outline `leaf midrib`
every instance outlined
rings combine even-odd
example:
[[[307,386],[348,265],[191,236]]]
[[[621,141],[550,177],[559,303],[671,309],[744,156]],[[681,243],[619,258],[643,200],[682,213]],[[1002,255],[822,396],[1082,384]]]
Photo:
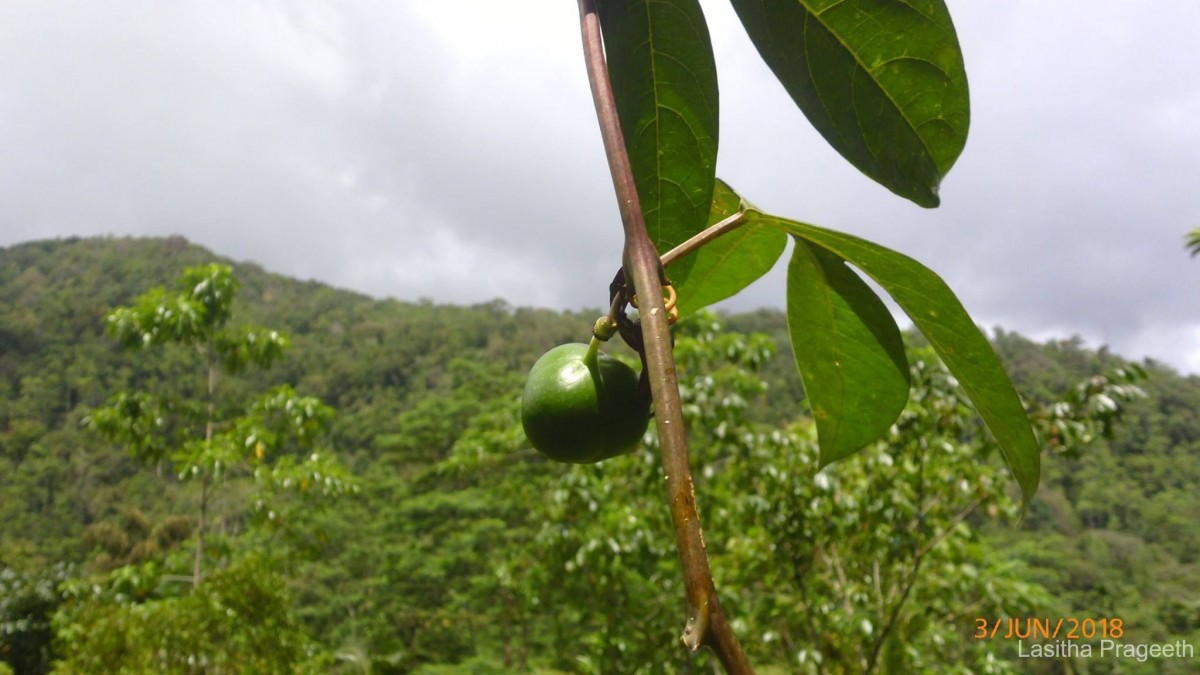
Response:
[[[647,28],[647,47],[649,51],[654,115],[653,119],[655,140],[655,179],[657,191],[658,202],[655,206],[655,225],[656,243],[661,245],[662,231],[661,215],[665,180],[663,176],[662,161],[664,154],[662,150],[661,108],[657,64],[658,52],[655,46],[654,23],[651,16],[650,1],[646,0],[644,5]]]
[[[797,0],[807,13],[811,16],[851,55],[853,60],[882,93],[904,120],[916,136],[928,156],[933,159],[935,156],[925,138],[919,133],[917,125],[909,117],[891,94],[874,76],[874,71],[866,66],[857,53],[851,50],[840,34],[833,30],[829,23],[821,19],[823,14],[843,4],[850,0],[840,0],[826,7],[819,12],[812,7],[810,0]],[[928,22],[928,18],[903,0],[901,4],[915,12]],[[868,148],[874,158],[876,153]],[[859,131],[864,134],[866,133],[860,126]],[[941,172],[940,165],[937,170]],[[935,167],[937,162],[934,160]]]
[[[837,330],[839,323],[832,299],[832,290],[827,272],[808,241],[794,243],[793,246],[804,244],[804,253],[823,282],[821,288],[825,301],[823,305],[828,312],[830,323],[834,328],[829,336],[834,344],[834,353],[842,356],[841,331]],[[843,415],[839,414],[834,416],[835,422],[829,445],[838,448],[842,429]],[[836,377],[838,392],[839,410],[844,410],[845,398],[845,383],[842,377]],[[841,368],[837,364],[840,360],[835,360],[835,367]]]

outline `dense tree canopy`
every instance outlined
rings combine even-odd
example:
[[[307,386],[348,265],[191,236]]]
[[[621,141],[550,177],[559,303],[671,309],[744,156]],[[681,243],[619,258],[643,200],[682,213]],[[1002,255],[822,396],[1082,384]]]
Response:
[[[107,334],[104,316],[157,286],[169,287],[188,266],[227,262],[181,240],[102,239],[35,242],[0,251],[0,611],[0,659],[21,673],[98,668],[184,670],[172,655],[202,659],[211,672],[309,668],[321,672],[459,672],[465,668],[519,672],[685,672],[706,666],[674,648],[682,599],[653,435],[643,450],[593,466],[554,465],[529,448],[519,427],[519,399],[525,371],[548,347],[584,338],[598,312],[560,313],[493,303],[465,308],[374,299],[236,264],[231,270],[241,285],[229,326],[268,326],[291,336],[291,349],[273,368],[223,374],[216,419],[279,420],[273,403],[306,397],[331,410],[319,447],[336,450],[358,490],[320,508],[300,497],[264,511],[253,443],[242,470],[216,494],[207,582],[190,590],[198,492],[166,463],[146,463],[83,424],[122,392],[147,392],[178,407],[206,399],[205,355],[194,348],[142,350],[134,358]],[[677,353],[710,552],[736,629],[761,672],[1027,672],[1005,644],[971,641],[975,615],[1119,615],[1142,642],[1200,638],[1200,507],[1193,495],[1200,476],[1200,382],[1153,363],[1135,365],[1072,340],[1040,345],[999,330],[993,340],[1042,435],[1045,473],[1037,500],[1018,520],[1016,494],[990,440],[919,336],[907,336],[914,388],[904,414],[888,436],[862,454],[818,472],[812,422],[799,411],[804,391],[788,362],[785,320],[766,310],[718,319],[703,313],[677,327]],[[1125,664],[1126,672],[1164,672],[1164,663]]]

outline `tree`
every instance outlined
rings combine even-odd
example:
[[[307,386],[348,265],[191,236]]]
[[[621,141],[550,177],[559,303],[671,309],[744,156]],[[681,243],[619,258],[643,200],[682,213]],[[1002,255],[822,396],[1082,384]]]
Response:
[[[71,570],[62,563],[34,573],[23,573],[10,567],[0,565],[0,674],[6,662],[18,673],[46,673],[51,659],[52,617],[61,600],[57,587],[71,577]]]
[[[143,517],[126,516],[127,526],[89,529],[107,551],[108,560],[123,563],[100,576],[65,585],[65,598],[54,617],[56,651],[63,657],[55,666],[68,671],[120,669],[124,672],[202,670],[217,672],[323,672],[327,665],[292,615],[283,572],[292,566],[302,523],[322,501],[357,488],[325,443],[335,411],[314,397],[301,396],[289,385],[277,385],[247,403],[222,395],[221,376],[240,373],[250,366],[269,367],[282,357],[289,340],[276,330],[230,327],[238,283],[228,266],[212,264],[185,269],[172,292],[158,287],[107,315],[110,332],[127,349],[162,348],[177,344],[199,356],[200,401],[181,395],[137,390],[120,393],[86,420],[92,429],[126,445],[136,458],[153,467],[169,459],[179,480],[200,483],[191,568],[191,592],[180,594],[174,589],[172,542],[182,539],[180,527],[152,531]],[[252,479],[251,486],[236,491],[245,497],[244,507],[227,513],[223,564],[204,582],[206,533],[218,519],[210,509],[216,488],[236,479]],[[274,545],[281,534],[287,546]]]
[[[699,521],[669,327],[673,318],[737,293],[775,264],[790,236],[794,244],[788,271],[788,313],[793,349],[815,423],[821,467],[851,455],[886,433],[907,405],[911,380],[901,335],[889,311],[859,274],[872,278],[912,318],[989,427],[1027,505],[1039,481],[1040,455],[1026,412],[990,345],[945,283],[928,268],[903,255],[853,236],[765,213],[717,178],[718,96],[714,58],[699,0],[579,0],[586,64],[626,236],[621,265],[610,291],[611,311],[597,326],[593,339],[606,339],[615,327],[640,356],[653,405],[689,606],[682,642],[691,650],[712,646],[729,672],[748,672],[750,667],[718,600]],[[912,5],[853,1],[828,4],[734,0],[734,7],[761,56],[818,132],[853,165],[889,190],[926,208],[939,205],[937,187],[964,148],[970,119],[966,75],[953,24],[942,0]],[[637,323],[625,315],[629,303],[639,307]]]
[[[1200,227],[1192,230],[1186,235],[1185,248],[1189,251],[1191,256],[1194,257],[1200,254]]]
[[[327,656],[320,653],[293,616],[283,576],[276,570],[276,561],[251,554],[210,575],[205,584],[185,596],[160,598],[134,603],[89,581],[67,585],[67,601],[54,618],[55,638],[63,658],[55,663],[55,672],[95,672],[150,673],[202,672],[221,673],[268,672],[327,673],[331,665]],[[126,569],[123,578],[137,577]],[[153,583],[147,579],[139,579],[134,583]]]
[[[211,264],[184,269],[173,290],[155,288],[136,299],[132,306],[118,308],[107,315],[109,330],[124,348],[136,350],[171,345],[190,347],[199,355],[203,385],[202,403],[140,391],[118,393],[107,407],[96,410],[87,423],[106,437],[126,444],[134,456],[152,466],[169,457],[179,479],[199,482],[200,491],[196,522],[192,582],[198,588],[203,576],[205,535],[210,524],[210,500],[213,488],[231,474],[254,474],[261,491],[287,490],[336,496],[352,486],[331,453],[315,446],[328,430],[334,411],[315,398],[299,396],[289,385],[274,387],[241,411],[236,404],[220,405],[219,375],[240,373],[250,366],[268,368],[283,357],[289,339],[276,330],[228,326],[239,284],[228,265]],[[279,513],[261,493],[253,502],[268,522],[279,523]]]

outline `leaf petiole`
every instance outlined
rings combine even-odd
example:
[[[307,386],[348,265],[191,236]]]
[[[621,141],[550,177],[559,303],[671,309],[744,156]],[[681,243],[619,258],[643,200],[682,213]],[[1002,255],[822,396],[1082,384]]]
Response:
[[[715,239],[736,229],[748,221],[745,210],[739,210],[738,212],[703,230],[677,246],[673,248],[661,257],[661,261],[664,268]]]

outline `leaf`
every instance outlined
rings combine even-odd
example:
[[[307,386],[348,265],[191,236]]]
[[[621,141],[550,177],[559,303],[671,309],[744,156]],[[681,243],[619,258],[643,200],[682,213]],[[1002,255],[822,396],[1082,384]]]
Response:
[[[678,307],[681,317],[689,315],[702,308],[737,294],[771,269],[786,248],[787,235],[774,227],[761,224],[740,226],[695,250],[677,262],[672,262],[665,272],[678,293]],[[742,199],[722,181],[716,180],[708,226],[714,225],[740,212],[743,207]],[[684,262],[685,273],[679,274],[679,262]]]
[[[864,173],[897,194],[925,207],[938,206],[937,188],[964,148],[969,125],[969,94],[963,60],[949,12],[941,0],[731,0],[756,49],[812,124],[841,155]]]
[[[709,216],[715,176],[718,130],[718,95],[715,62],[704,17],[697,0],[602,0],[598,4],[608,66],[619,117],[649,235],[661,254],[702,230]],[[691,261],[680,261],[676,273],[682,276]]]
[[[750,210],[746,213],[751,222],[769,223],[825,249],[854,265],[884,288],[910,317],[958,381],[997,440],[1004,458],[1021,488],[1027,506],[1037,488],[1040,474],[1040,454],[1026,411],[992,348],[954,294],[940,277],[918,262],[902,254],[854,236]]]
[[[1185,248],[1189,251],[1191,256],[1195,257],[1200,254],[1200,227],[1187,232],[1185,243]]]
[[[821,466],[842,459],[881,436],[894,423],[908,400],[910,379],[902,337],[890,312],[870,287],[836,255],[797,237],[788,271],[788,325],[796,358],[818,431]]]

